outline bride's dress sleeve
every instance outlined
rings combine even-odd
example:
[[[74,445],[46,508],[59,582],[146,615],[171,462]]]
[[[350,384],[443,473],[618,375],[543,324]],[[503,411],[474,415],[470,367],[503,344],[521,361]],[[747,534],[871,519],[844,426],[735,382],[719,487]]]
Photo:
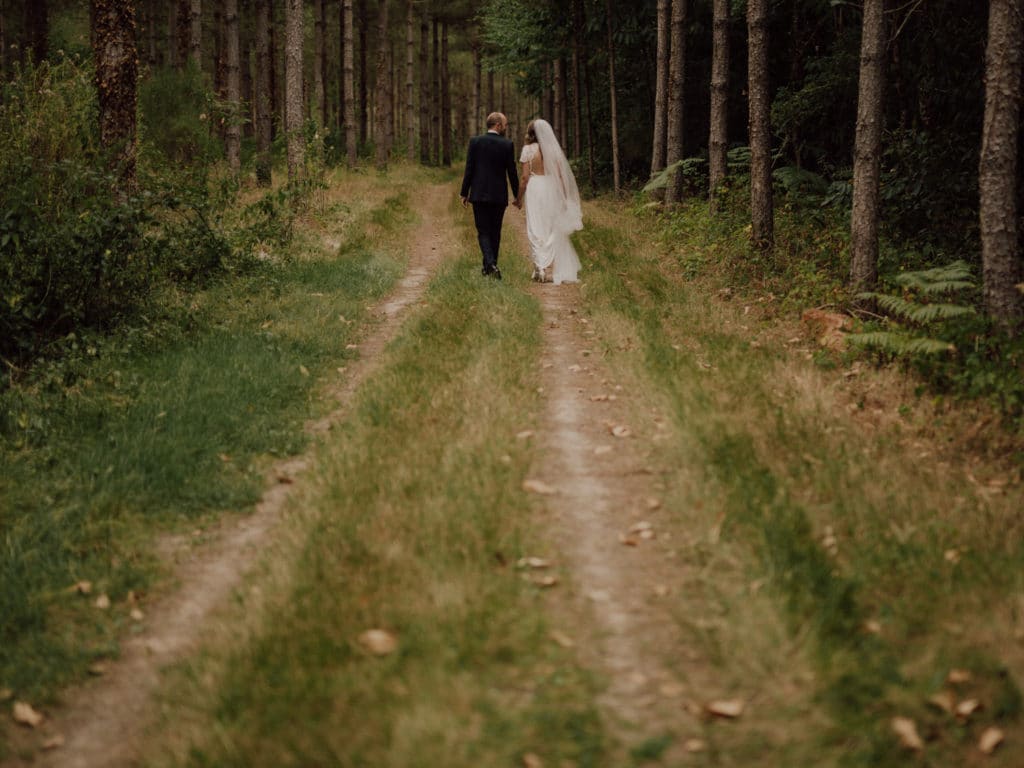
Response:
[[[531,150],[536,146],[532,144],[525,144],[522,149],[519,161],[521,163],[527,163],[532,160],[533,154]]]

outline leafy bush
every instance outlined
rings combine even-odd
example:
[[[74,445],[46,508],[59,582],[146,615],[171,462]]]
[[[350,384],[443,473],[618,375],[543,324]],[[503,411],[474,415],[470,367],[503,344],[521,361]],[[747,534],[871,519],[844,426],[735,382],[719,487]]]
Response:
[[[220,142],[211,130],[211,124],[216,116],[216,106],[213,94],[206,86],[202,73],[193,63],[184,69],[164,68],[155,70],[150,78],[140,83],[139,102],[141,145],[144,160],[152,165],[160,166],[168,163],[175,167],[197,163],[207,163],[221,156],[222,148]]]

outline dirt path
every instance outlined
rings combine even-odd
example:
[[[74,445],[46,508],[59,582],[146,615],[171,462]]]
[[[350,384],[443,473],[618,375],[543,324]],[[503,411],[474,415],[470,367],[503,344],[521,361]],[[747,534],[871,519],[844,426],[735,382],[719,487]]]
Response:
[[[244,519],[227,518],[220,526],[206,532],[214,542],[196,549],[188,542],[176,542],[164,548],[174,563],[172,577],[178,588],[157,604],[147,606],[141,631],[123,639],[119,658],[107,666],[101,677],[65,693],[63,707],[52,712],[39,730],[12,732],[12,754],[20,755],[5,765],[51,766],[65,768],[132,765],[140,753],[142,736],[154,713],[153,698],[161,682],[161,670],[187,656],[199,646],[206,622],[240,585],[274,532],[288,497],[304,482],[303,473],[313,464],[312,452],[274,464],[269,473],[272,482],[253,513]],[[446,221],[450,185],[436,185],[417,197],[420,223],[409,242],[413,244],[407,272],[394,291],[371,312],[381,319],[359,343],[360,357],[345,368],[343,380],[327,388],[325,398],[337,401],[337,407],[323,419],[306,425],[311,433],[324,432],[340,419],[357,389],[377,370],[384,347],[396,335],[407,308],[419,301],[448,244],[438,227]]]
[[[676,759],[686,752],[702,750],[695,698],[709,672],[686,644],[666,598],[678,592],[687,572],[676,557],[670,524],[658,493],[662,488],[653,435],[640,434],[630,421],[644,406],[612,379],[599,356],[593,353],[594,332],[579,311],[578,288],[545,284],[535,288],[544,311],[543,394],[548,404],[538,437],[538,463],[530,474],[558,490],[546,506],[553,516],[552,530],[561,565],[568,570],[572,592],[552,597],[554,620],[577,646],[583,662],[607,684],[599,703],[610,730],[623,750],[664,740],[662,759]]]

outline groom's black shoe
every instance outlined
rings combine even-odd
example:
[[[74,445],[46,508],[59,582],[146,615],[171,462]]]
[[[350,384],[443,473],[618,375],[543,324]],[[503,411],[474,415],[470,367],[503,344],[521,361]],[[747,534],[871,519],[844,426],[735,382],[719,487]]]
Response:
[[[487,277],[491,277],[498,280],[502,280],[502,276],[499,269],[495,266],[493,267],[486,268],[482,270],[483,276]]]

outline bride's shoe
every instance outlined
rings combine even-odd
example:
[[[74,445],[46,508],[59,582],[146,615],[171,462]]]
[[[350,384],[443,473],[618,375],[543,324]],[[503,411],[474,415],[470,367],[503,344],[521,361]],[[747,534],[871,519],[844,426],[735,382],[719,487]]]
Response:
[[[543,271],[535,266],[531,278],[532,281],[537,282],[543,282]]]

